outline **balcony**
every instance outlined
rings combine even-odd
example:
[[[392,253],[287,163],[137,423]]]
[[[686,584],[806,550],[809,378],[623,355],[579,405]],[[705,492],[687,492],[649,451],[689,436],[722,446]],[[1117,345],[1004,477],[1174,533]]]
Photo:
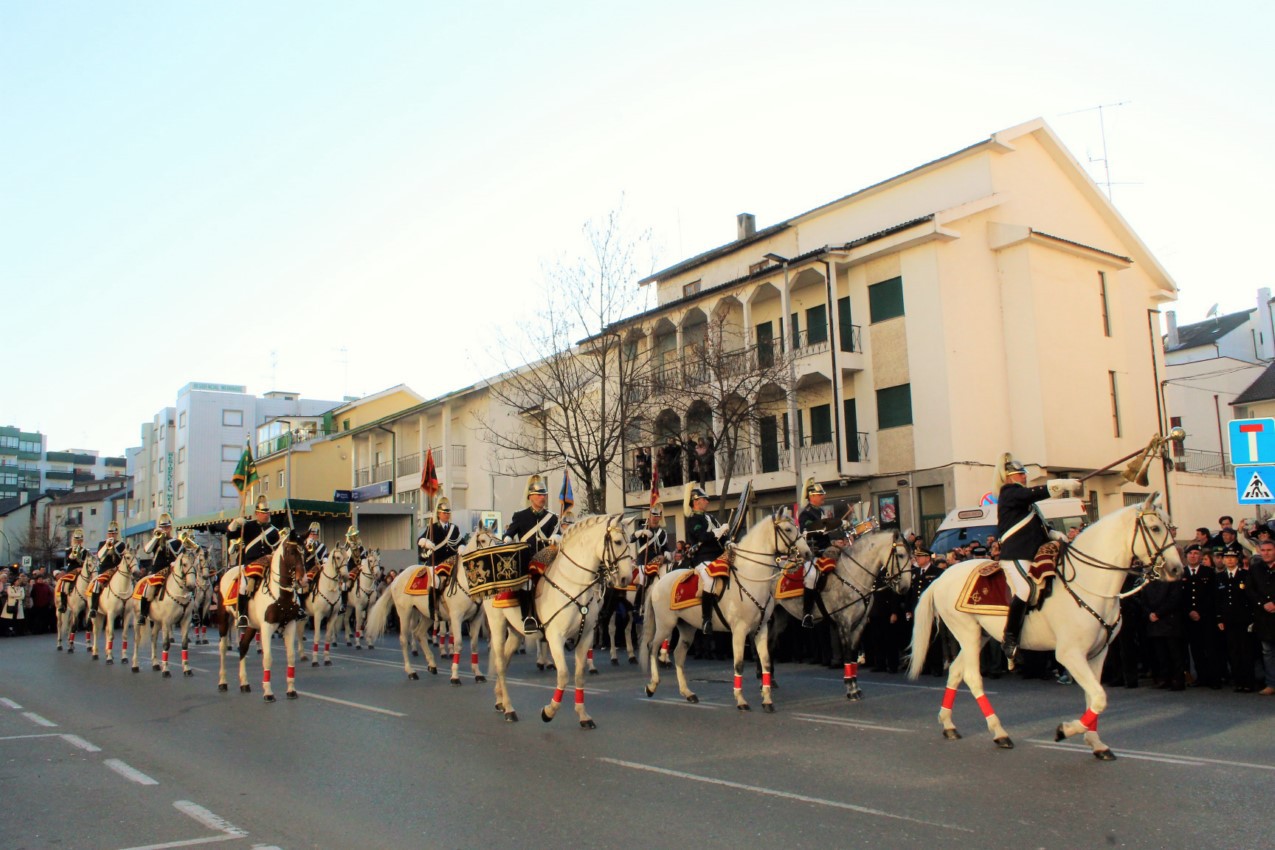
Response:
[[[1232,477],[1235,468],[1229,461],[1228,455],[1219,452],[1190,449],[1185,449],[1182,454],[1172,456],[1173,467],[1174,471],[1223,477]]]
[[[792,340],[794,355],[798,358],[826,354],[830,349],[827,326],[820,326],[813,328],[808,328],[797,333]]]
[[[397,473],[401,476],[416,474],[421,472],[423,463],[423,456],[419,451],[406,456],[400,456],[397,460]]]
[[[851,463],[866,463],[870,461],[870,449],[869,434],[865,432],[855,432],[854,436],[847,435],[847,461]]]
[[[451,465],[456,468],[463,468],[467,466],[466,449],[465,445],[454,444],[449,447],[448,454],[448,460]]]

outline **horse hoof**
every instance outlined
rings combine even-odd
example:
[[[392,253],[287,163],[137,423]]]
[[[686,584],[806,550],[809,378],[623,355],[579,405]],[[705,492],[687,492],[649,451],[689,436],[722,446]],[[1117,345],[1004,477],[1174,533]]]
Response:
[[[186,670],[184,671],[183,672],[183,676],[186,677],[193,677],[193,671],[191,670]]]
[[[318,661],[317,660],[313,662],[312,663],[312,668],[315,667],[319,667],[320,665]]]
[[[698,704],[699,700],[698,696],[694,694],[689,694],[686,698],[689,703],[694,704]]]
[[[246,684],[240,685],[240,693],[250,693],[251,689],[250,685]]]
[[[298,699],[298,692],[294,690],[286,691],[286,698],[290,700],[294,700]]]
[[[94,654],[92,655],[91,656],[91,660],[95,661],[99,660],[99,655],[95,654]]]
[[[419,674],[413,670],[412,672],[408,674],[408,680],[419,680]]]
[[[352,646],[353,645],[352,643],[347,641],[345,645],[348,647]]]
[[[645,688],[645,692],[647,697],[653,697],[655,693],[655,688],[648,684]]]
[[[417,650],[413,650],[410,654],[414,657],[419,657],[419,651]]]
[[[596,729],[597,727],[596,723],[591,719],[587,719],[585,720],[581,720],[580,723],[581,728],[589,730]]]
[[[271,694],[266,694],[264,697],[264,701],[268,703],[272,703],[276,701],[275,695]]]
[[[611,661],[612,666],[619,666],[619,660],[615,658],[614,657]]]
[[[638,661],[636,657],[631,657],[628,659],[628,663],[632,665],[637,665]]]
[[[1055,742],[1060,742],[1064,740],[1067,736],[1064,730],[1063,724],[1059,724],[1055,732]]]
[[[506,722],[518,722],[519,719],[516,711],[505,712],[505,718]]]
[[[955,729],[943,729],[943,737],[948,740],[958,740],[962,738],[959,732]]]
[[[218,692],[228,692],[228,685],[225,683],[219,683],[218,688]]]
[[[452,678],[448,681],[452,686],[457,687],[461,686],[462,682],[459,678]]]
[[[775,713],[775,708],[773,703],[763,703],[762,709],[766,713]]]
[[[541,714],[541,718],[543,722],[548,723],[552,721],[553,717],[548,714],[547,710],[542,709]]]
[[[1116,760],[1116,757],[1110,749],[1095,750],[1093,754],[1096,759],[1103,761],[1112,761]]]
[[[864,698],[861,692],[854,692],[846,695],[848,699],[854,701],[860,701]]]
[[[438,675],[438,669],[436,666],[432,666],[427,669],[431,675]]]
[[[588,675],[599,675],[599,671],[595,668],[596,669],[589,669],[588,671]]]
[[[485,676],[481,675],[477,675],[475,678],[475,682],[480,683],[485,683],[487,680]]]
[[[362,651],[363,648],[362,645],[359,645],[355,647],[356,652],[357,651]]]
[[[324,666],[332,666],[332,662],[329,658],[324,661]]]
[[[105,663],[107,665],[112,665],[115,663],[113,659],[107,659]]]
[[[162,666],[158,664],[153,664],[152,666],[152,670],[154,671],[158,671],[162,670]]]
[[[57,646],[56,649],[60,652],[64,651],[64,648],[61,646]]]
[[[998,748],[1005,749],[1013,749],[1014,745],[1011,739],[1007,736],[994,739],[994,742]]]
[[[141,669],[137,666],[132,666],[131,668],[131,672],[135,673],[139,673]]]
[[[74,647],[71,647],[67,649],[67,653],[70,654],[74,652]]]
[[[495,706],[495,710],[498,712],[503,712],[503,705],[500,703],[496,703]]]
[[[746,703],[737,705],[737,710],[742,711],[751,711],[751,706]]]

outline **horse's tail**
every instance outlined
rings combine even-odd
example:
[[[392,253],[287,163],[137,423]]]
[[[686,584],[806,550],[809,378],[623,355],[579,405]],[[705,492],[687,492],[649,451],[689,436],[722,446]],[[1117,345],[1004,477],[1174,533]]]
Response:
[[[376,601],[368,611],[364,625],[364,633],[369,643],[373,643],[379,639],[385,631],[390,607],[393,600],[393,593],[387,589]]]
[[[914,680],[918,678],[923,668],[931,641],[930,637],[934,626],[935,614],[935,599],[932,585],[920,597],[913,615],[913,634],[911,648],[911,660],[908,672],[908,678]]]
[[[641,639],[639,645],[638,657],[640,668],[643,673],[649,673],[649,665],[656,625],[655,621],[653,595],[655,584],[651,582],[645,590],[643,608],[643,625]]]

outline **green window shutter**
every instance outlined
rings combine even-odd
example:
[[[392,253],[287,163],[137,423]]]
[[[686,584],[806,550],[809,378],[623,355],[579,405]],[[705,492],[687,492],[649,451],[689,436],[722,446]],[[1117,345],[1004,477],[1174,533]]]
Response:
[[[905,315],[902,282],[901,276],[868,286],[869,298],[870,317],[872,324],[892,318]]]
[[[878,422],[878,429],[884,429],[903,426],[912,424],[912,409],[910,395],[910,383],[893,387],[877,390]]]

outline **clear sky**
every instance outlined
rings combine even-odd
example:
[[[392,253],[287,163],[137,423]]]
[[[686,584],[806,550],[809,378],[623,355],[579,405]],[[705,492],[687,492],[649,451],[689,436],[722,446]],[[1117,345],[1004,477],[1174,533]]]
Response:
[[[429,398],[498,371],[493,331],[529,317],[545,263],[577,251],[581,224],[623,202],[631,226],[652,230],[658,267],[734,239],[736,213],[753,212],[761,228],[1039,116],[1047,120],[1083,163],[1103,155],[1096,105],[1126,103],[1103,111],[1114,202],[1180,286],[1179,322],[1197,321],[1215,301],[1223,313],[1255,306],[1258,286],[1274,286],[1264,238],[1275,174],[1272,158],[1275,6],[1256,2],[1173,3],[731,2],[566,3],[252,2],[185,3],[12,0],[0,5],[0,282],[7,334],[0,422],[45,432],[51,449],[87,448],[118,455],[188,380],[244,384],[255,394],[278,388],[333,400],[405,383]]]

